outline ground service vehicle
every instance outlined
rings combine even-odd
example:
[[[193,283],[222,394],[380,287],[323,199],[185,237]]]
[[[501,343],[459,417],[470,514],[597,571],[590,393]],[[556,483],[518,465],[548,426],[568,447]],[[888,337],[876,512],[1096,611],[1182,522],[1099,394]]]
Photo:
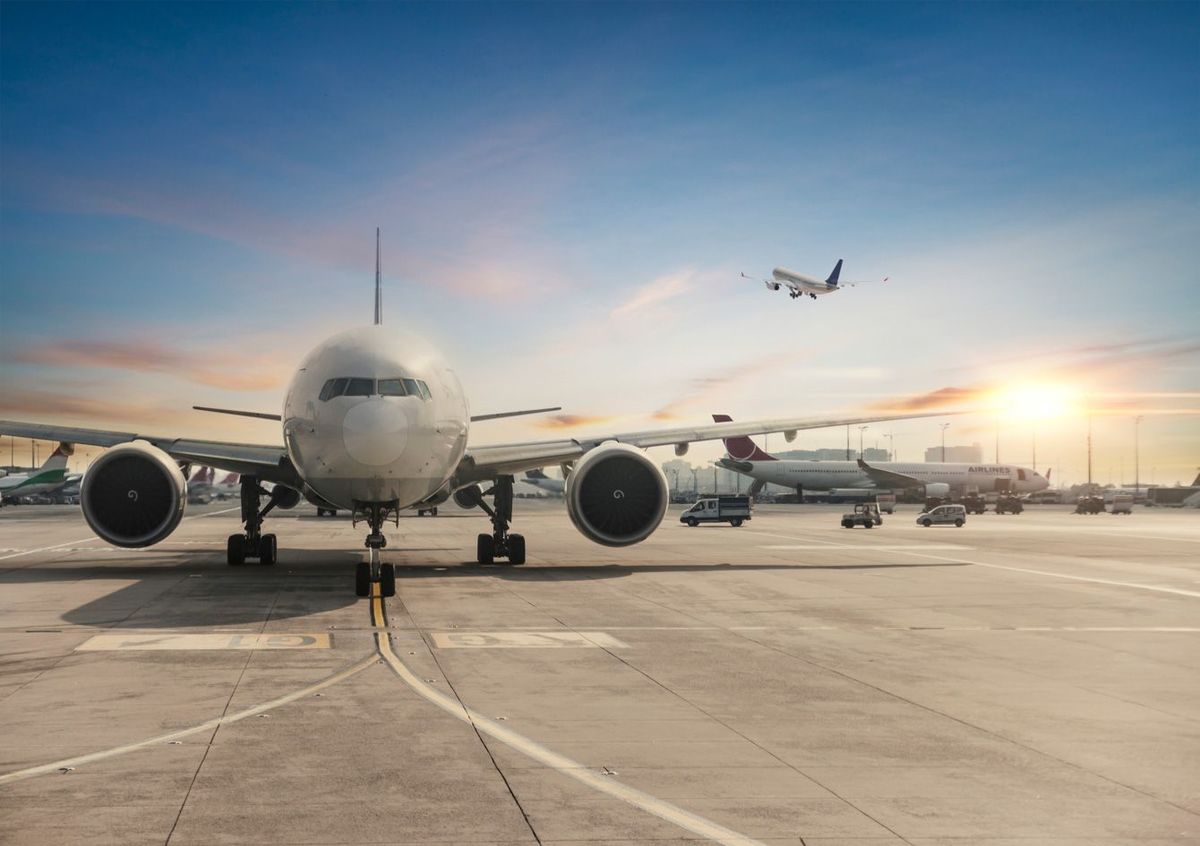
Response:
[[[918,516],[916,522],[923,527],[929,527],[933,525],[953,525],[957,527],[962,527],[966,519],[966,510],[962,505],[948,504],[938,506],[929,511]]]
[[[879,511],[893,514],[896,502],[896,494],[889,492],[877,494],[875,498]]]
[[[1102,496],[1080,496],[1077,500],[1076,505],[1075,514],[1092,514],[1105,513],[1106,511],[1104,500]]]
[[[1004,513],[1018,514],[1022,513],[1024,509],[1023,503],[1020,497],[1010,494],[1006,494],[1000,496],[997,500],[995,510],[997,514],[1006,514]]]
[[[751,519],[751,504],[749,496],[721,496],[699,500],[680,516],[680,521],[691,527],[707,522],[728,522],[735,527],[741,526],[744,521]]]
[[[986,509],[986,499],[981,495],[977,493],[971,493],[963,497],[961,503],[968,513],[979,514],[985,513]]]
[[[869,529],[882,524],[882,518],[880,514],[878,505],[874,503],[860,503],[855,505],[853,513],[846,513],[842,515],[841,524],[843,528],[850,529],[858,525]]]
[[[1132,514],[1132,510],[1134,499],[1133,494],[1115,494],[1112,499],[1110,513],[1115,514]]]

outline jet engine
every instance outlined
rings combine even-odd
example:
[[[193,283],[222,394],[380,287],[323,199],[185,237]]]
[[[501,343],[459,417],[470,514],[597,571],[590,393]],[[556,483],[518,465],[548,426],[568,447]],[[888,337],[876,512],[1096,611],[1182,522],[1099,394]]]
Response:
[[[943,498],[949,496],[950,490],[949,484],[945,483],[929,483],[924,486],[925,494],[926,498]]]
[[[277,507],[287,510],[295,507],[300,502],[302,495],[299,490],[281,485],[276,485],[271,492],[271,498]]]
[[[118,547],[134,548],[152,545],[168,537],[180,523],[188,495],[186,479],[176,463],[167,453],[145,441],[135,440],[108,450],[92,463],[82,480],[80,498],[82,512],[91,529],[105,541]]]
[[[665,513],[669,500],[667,481],[661,470],[639,449],[621,443],[608,443],[589,452],[580,459],[566,481],[565,494],[568,514],[578,530],[592,541],[609,546],[625,546],[641,542],[658,527]]]

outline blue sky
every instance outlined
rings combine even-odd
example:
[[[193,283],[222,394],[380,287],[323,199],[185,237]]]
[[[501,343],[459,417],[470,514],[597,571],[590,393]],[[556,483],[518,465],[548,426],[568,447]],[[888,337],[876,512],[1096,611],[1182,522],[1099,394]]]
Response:
[[[1200,70],[1200,4],[808,4],[4,5],[0,9],[0,412],[16,417],[274,440],[269,425],[207,419],[186,410],[194,402],[274,409],[293,366],[318,337],[370,318],[373,227],[384,228],[387,324],[436,337],[455,360],[478,411],[560,402],[590,426],[644,427],[665,416],[824,414],[954,386],[1041,379],[1048,361],[1092,394],[1121,395],[1098,432],[1114,465],[1130,450],[1127,414],[1144,409],[1165,479],[1189,477],[1200,456],[1196,416],[1177,412],[1200,407],[1200,354],[1187,344],[1200,320]],[[891,281],[800,303],[738,279],[782,264],[821,276],[841,257],[848,277]],[[1078,470],[1079,416],[1043,423],[1047,454]],[[547,434],[532,421],[509,422],[475,433],[481,441]],[[934,423],[905,424],[910,456],[936,440]],[[963,440],[984,439],[990,423],[963,424]],[[844,435],[813,432],[806,445],[835,445]]]

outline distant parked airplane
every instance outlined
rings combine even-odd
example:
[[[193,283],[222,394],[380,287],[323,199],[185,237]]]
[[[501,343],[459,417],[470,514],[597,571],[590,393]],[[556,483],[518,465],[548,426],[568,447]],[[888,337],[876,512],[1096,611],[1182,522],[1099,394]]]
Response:
[[[61,445],[51,454],[40,468],[31,472],[8,475],[0,479],[0,504],[18,497],[44,493],[57,489],[68,479],[67,466],[68,457],[73,450],[68,444]]]
[[[839,259],[829,277],[824,281],[795,272],[782,267],[777,267],[773,270],[771,278],[762,280],[768,289],[777,290],[786,286],[789,290],[789,296],[794,299],[807,295],[815,299],[820,295],[831,293],[845,287],[852,287],[872,280],[845,282],[839,281],[843,260]],[[741,273],[742,278],[752,279],[747,274]],[[881,281],[887,281],[888,277],[884,277]]]
[[[563,496],[565,489],[565,480],[551,478],[546,475],[541,468],[532,470],[526,472],[523,481],[536,487],[554,496]]]

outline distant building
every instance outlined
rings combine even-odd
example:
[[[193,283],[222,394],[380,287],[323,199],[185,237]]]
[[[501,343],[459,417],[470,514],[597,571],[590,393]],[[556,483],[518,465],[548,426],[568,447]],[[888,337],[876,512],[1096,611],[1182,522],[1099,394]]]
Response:
[[[925,451],[925,462],[971,463],[976,464],[983,463],[983,452],[981,444],[977,442],[969,446],[959,445],[945,447],[945,457],[942,458],[942,446],[928,447]]]

